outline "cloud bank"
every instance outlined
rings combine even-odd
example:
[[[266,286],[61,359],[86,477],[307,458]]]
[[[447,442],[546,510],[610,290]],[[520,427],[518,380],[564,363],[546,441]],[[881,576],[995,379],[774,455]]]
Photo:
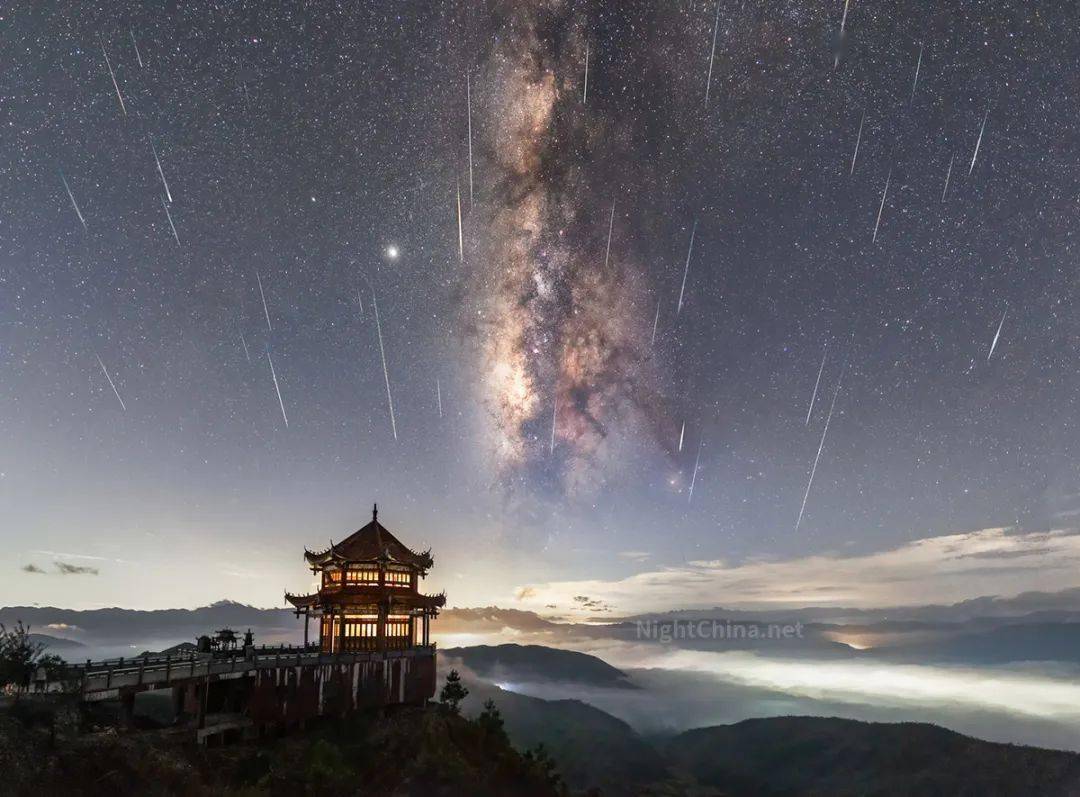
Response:
[[[780,561],[752,561],[730,564],[721,560],[691,562],[681,566],[650,570],[617,580],[583,580],[532,584],[518,590],[518,604],[538,611],[552,604],[568,614],[588,615],[588,608],[574,598],[584,594],[623,614],[721,606],[748,609],[772,609],[824,606],[867,608],[953,603],[988,595],[1011,595],[1033,590],[1059,590],[1080,585],[1080,533],[1070,530],[1017,534],[1001,527],[916,540],[888,550],[861,555],[824,554]]]

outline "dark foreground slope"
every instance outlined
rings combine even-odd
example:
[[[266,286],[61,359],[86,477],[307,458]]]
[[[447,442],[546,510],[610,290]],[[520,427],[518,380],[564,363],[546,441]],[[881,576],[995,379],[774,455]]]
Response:
[[[1033,795],[1080,795],[1080,754],[979,741],[933,725],[911,723],[889,724],[811,717],[782,717],[744,721],[733,725],[697,729],[677,735],[664,746],[670,760],[700,784],[733,795],[977,795],[981,797]]]
[[[575,791],[598,789],[604,795],[636,795],[667,781],[669,777],[667,765],[660,753],[626,723],[599,709],[578,700],[547,700],[506,691],[481,683],[474,683],[462,709],[468,714],[478,714],[486,700],[492,700],[501,712],[510,741],[519,749],[530,749],[542,745],[549,752],[565,782]]]
[[[118,732],[114,727],[92,729],[72,711],[66,721],[43,715],[26,720],[0,711],[0,794],[7,795],[192,795],[423,795],[427,797],[454,797],[458,795],[552,797],[565,793],[548,758],[542,753],[518,753],[502,735],[479,723],[433,709],[399,709],[385,717],[363,716],[324,722],[304,732],[258,744],[236,745],[214,750],[199,750],[190,741],[190,734],[167,731]]]

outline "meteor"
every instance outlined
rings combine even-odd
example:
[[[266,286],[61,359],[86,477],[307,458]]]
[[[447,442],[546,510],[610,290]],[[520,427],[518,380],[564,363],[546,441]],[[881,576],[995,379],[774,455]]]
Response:
[[[909,99],[909,103],[913,101],[918,82],[923,54],[924,44],[920,42],[920,48],[911,93]]]
[[[160,160],[151,137],[150,142],[156,165],[160,177],[165,191],[166,197],[171,204],[173,201],[161,164]]]
[[[60,175],[65,188],[69,196],[71,202],[79,220],[86,231],[87,225],[66,178],[61,169]]]
[[[861,136],[865,120],[865,111],[864,111],[859,125],[856,142],[850,168],[849,172],[849,176],[853,174],[859,149],[861,142]]]
[[[372,301],[374,314],[377,326],[377,332],[387,394],[389,411],[393,434],[395,441],[398,439],[389,378],[380,320],[377,304],[377,300],[373,291]]]
[[[717,36],[720,7],[720,1],[718,0],[716,8],[714,23],[714,28],[712,40],[712,46],[710,54],[705,99],[705,105],[707,108],[711,87],[711,79],[713,71],[714,59]]]
[[[135,36],[133,28],[129,28],[129,32],[131,40],[134,46],[135,51],[137,58],[137,62],[142,69],[144,66]]]
[[[555,436],[557,419],[558,401],[557,392],[554,397],[550,440],[549,449],[549,454],[553,454],[555,442]]]
[[[95,354],[101,368],[116,397],[122,408],[122,410],[126,412],[126,406],[117,389],[109,373],[99,355]]]
[[[827,355],[827,344],[826,346],[815,383],[810,404],[806,418],[805,425],[808,426],[810,421],[822,375]]]
[[[468,135],[469,175],[469,200],[471,209],[473,202],[473,155],[472,136],[471,113],[471,75],[467,70],[467,113]]]
[[[246,360],[250,364],[251,360],[249,350],[244,336],[241,330],[239,334]]]
[[[437,402],[438,412],[440,419],[443,418],[443,410],[441,394],[441,386],[439,378],[437,376],[436,381]]]
[[[704,440],[703,436],[700,441],[698,450],[692,475],[692,478],[688,493],[688,504],[692,501],[693,494],[700,463],[700,458]]]
[[[267,303],[263,289],[261,277],[256,269],[256,274],[259,291],[269,332],[272,332],[272,327],[269,316]]]
[[[609,220],[609,230],[607,240],[605,259],[604,267],[606,272],[606,270],[609,264],[611,243],[613,228],[613,223],[615,208],[615,200],[613,199]]]
[[[795,528],[796,533],[801,525],[809,495],[831,421],[847,366],[848,360],[846,356],[837,382],[827,418],[813,463],[808,482]]]
[[[974,150],[969,170],[969,175],[971,174],[974,168],[981,144],[986,124],[988,119],[989,110],[989,106],[988,104],[982,123]]]
[[[103,43],[102,44],[102,49],[110,76],[123,113],[126,118],[126,107],[122,96],[113,70]]]
[[[463,236],[462,219],[461,202],[460,181],[457,181],[457,220],[459,244],[459,257],[461,262],[464,263],[463,244]]]
[[[180,241],[167,204],[163,197],[161,201],[166,214],[173,235],[178,245],[180,245]]]
[[[655,342],[657,333],[659,316],[660,312],[660,301],[658,298],[656,313],[654,319],[654,324],[652,332],[651,345],[655,347]]]
[[[677,315],[681,312],[688,273],[691,260],[694,238],[696,234],[697,221],[695,220],[693,227],[685,266],[684,273],[677,306]]]
[[[286,428],[288,428],[289,424],[284,406],[280,389],[269,348],[268,346],[266,352],[273,382]]]
[[[955,153],[952,153],[947,170],[944,187],[941,199],[942,203],[945,201],[955,157]]]
[[[889,186],[891,179],[891,169],[890,169],[884,189],[873,233],[872,242],[876,242],[878,231]]]
[[[588,78],[589,64],[589,43],[586,41],[585,61],[584,78],[583,101],[583,105],[587,103]]]
[[[1002,330],[1008,307],[1007,302],[995,334],[987,357],[987,362],[989,362],[996,348]]]
[[[681,452],[683,448],[684,439],[685,431],[685,421],[683,421],[681,428],[678,445],[678,451]]]

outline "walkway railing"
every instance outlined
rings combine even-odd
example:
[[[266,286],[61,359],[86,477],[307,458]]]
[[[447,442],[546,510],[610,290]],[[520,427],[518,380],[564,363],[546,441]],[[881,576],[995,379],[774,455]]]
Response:
[[[322,653],[317,646],[256,646],[246,650],[207,653],[185,652],[174,654],[112,659],[67,666],[61,680],[78,685],[79,691],[86,695],[124,688],[152,688],[191,679],[295,666],[308,666],[429,655],[434,653],[434,645],[383,651],[349,651],[342,653]]]

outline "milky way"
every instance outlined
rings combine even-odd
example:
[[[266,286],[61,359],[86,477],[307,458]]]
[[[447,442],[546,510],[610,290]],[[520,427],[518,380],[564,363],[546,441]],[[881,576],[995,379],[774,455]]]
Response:
[[[651,320],[648,280],[632,248],[621,244],[618,219],[604,201],[616,188],[591,185],[582,166],[591,142],[607,138],[607,120],[583,104],[588,21],[571,4],[554,0],[542,3],[503,2],[497,12],[502,18],[494,50],[482,65],[483,80],[490,86],[483,196],[471,226],[477,237],[465,318],[477,331],[482,397],[492,416],[494,453],[504,474],[555,457],[559,478],[570,493],[599,486],[612,460],[612,427],[630,427],[635,436],[666,424],[650,342]],[[553,423],[554,445],[545,445],[543,422]],[[610,245],[609,232],[616,240],[614,258],[604,255]]]

